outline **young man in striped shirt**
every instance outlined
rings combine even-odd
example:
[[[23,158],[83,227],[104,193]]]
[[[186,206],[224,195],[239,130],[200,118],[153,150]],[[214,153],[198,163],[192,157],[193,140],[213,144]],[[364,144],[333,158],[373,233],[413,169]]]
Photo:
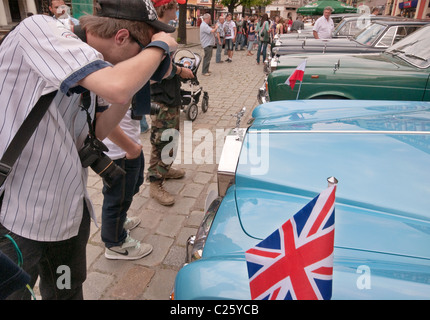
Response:
[[[59,27],[54,18],[42,15],[34,15],[24,20],[7,37],[0,47],[0,156],[1,157],[23,121],[38,100],[40,96],[58,90],[54,99],[35,132],[25,147],[0,191],[2,199],[0,213],[0,250],[16,261],[15,247],[3,236],[10,233],[23,254],[23,269],[32,277],[30,287],[40,275],[40,288],[43,299],[83,299],[82,284],[86,276],[86,244],[88,240],[90,215],[93,216],[93,210],[86,190],[87,170],[83,168],[78,154],[88,134],[86,115],[80,108],[80,93],[86,89],[92,92],[92,101],[89,111],[94,118],[94,103],[96,94],[112,105],[97,120],[96,135],[101,141],[118,124],[129,107],[131,98],[147,83],[160,64],[165,67],[170,64],[168,52],[177,49],[177,44],[168,33],[175,29],[159,21],[150,0],[99,0],[98,16],[81,17],[81,26],[86,31],[87,43],[83,42],[67,29]],[[57,286],[58,271],[66,266],[71,272],[70,287]],[[15,299],[26,299],[30,296],[24,288],[9,297]]]

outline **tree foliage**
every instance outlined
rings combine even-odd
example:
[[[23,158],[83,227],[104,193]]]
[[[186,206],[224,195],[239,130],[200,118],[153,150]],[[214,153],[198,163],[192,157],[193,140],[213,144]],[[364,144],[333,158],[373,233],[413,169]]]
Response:
[[[221,4],[226,7],[228,8],[228,12],[233,13],[235,8],[241,5],[244,7],[248,8],[255,7],[261,7],[269,5],[272,1],[273,0],[221,0]]]

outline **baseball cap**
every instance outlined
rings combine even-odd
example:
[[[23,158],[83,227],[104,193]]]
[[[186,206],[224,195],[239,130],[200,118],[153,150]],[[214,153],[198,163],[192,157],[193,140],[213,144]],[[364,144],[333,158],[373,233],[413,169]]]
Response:
[[[176,30],[174,27],[159,21],[156,11],[151,0],[97,0],[100,8],[97,11],[97,16],[136,21],[141,21],[145,22],[153,27],[157,30],[172,33]]]

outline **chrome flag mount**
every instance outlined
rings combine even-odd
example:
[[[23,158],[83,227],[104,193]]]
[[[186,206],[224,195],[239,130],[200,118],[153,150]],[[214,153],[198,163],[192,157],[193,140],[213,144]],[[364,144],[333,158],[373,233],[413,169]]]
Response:
[[[303,300],[330,299],[332,294],[332,278],[333,270],[335,194],[337,186],[337,178],[328,178],[329,186],[268,237],[249,250],[245,252],[248,271],[251,298],[257,300]]]

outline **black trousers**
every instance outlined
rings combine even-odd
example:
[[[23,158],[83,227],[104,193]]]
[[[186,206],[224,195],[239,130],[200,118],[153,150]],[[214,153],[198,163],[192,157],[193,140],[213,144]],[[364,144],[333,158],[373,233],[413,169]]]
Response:
[[[23,263],[22,267],[31,277],[29,285],[33,288],[38,277],[40,277],[40,291],[43,300],[52,300],[83,299],[82,285],[86,278],[86,246],[89,238],[90,228],[90,215],[84,201],[84,209],[83,216],[79,230],[78,235],[72,238],[66,240],[54,242],[45,242],[32,240],[21,237],[9,231],[0,224],[0,250],[12,260],[17,262],[17,253],[12,241],[2,236],[9,234],[14,240],[18,246],[23,256]],[[32,298],[30,292],[26,287],[11,294],[7,299],[14,300],[23,300]]]

